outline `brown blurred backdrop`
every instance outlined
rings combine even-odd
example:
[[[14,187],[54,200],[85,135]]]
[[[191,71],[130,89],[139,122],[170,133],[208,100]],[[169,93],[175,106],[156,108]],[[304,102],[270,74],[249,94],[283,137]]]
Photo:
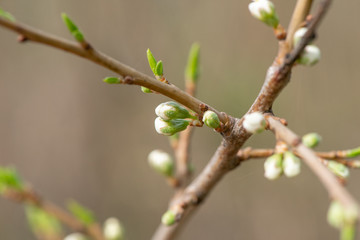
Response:
[[[159,95],[143,94],[138,87],[106,85],[100,80],[114,74],[94,64],[69,54],[33,43],[18,44],[14,33],[0,28],[0,165],[15,165],[21,175],[43,195],[61,206],[71,197],[92,209],[101,222],[112,215],[118,217],[126,227],[128,239],[149,239],[157,226],[172,193],[163,179],[148,167],[146,157],[151,150],[158,148],[170,151],[167,138],[156,134],[153,125],[155,107],[167,99]],[[146,49],[150,48],[157,59],[163,60],[166,77],[176,85],[183,87],[183,71],[191,42],[198,41],[201,45],[201,60],[202,72],[198,93],[199,98],[220,110],[238,117],[245,113],[258,93],[266,71],[277,51],[277,45],[270,29],[250,16],[247,7],[249,0],[207,1],[197,0],[109,0],[105,1],[73,0],[1,0],[0,6],[13,14],[19,21],[62,37],[72,39],[60,18],[60,13],[65,12],[80,26],[88,40],[98,49],[143,72],[151,74],[146,58]],[[258,239],[295,240],[338,239],[338,232],[326,224],[326,214],[329,203],[327,193],[314,175],[304,165],[301,176],[292,179],[282,178],[272,183],[263,177],[263,160],[255,160],[246,163],[226,176],[215,189],[188,225],[179,239]],[[289,120],[289,126],[299,134],[316,131],[324,137],[319,150],[333,150],[359,146],[360,138],[359,90],[360,86],[360,27],[360,0],[335,1],[319,30],[316,44],[322,49],[322,60],[313,68],[297,67],[293,72],[293,78],[274,105],[274,113]],[[0,198],[0,240],[34,239],[27,227],[22,206]],[[207,128],[196,129],[192,146],[193,160],[198,175],[220,142],[220,136]],[[287,26],[295,1],[274,0],[282,23]],[[263,147],[274,147],[274,137],[270,132],[252,137],[246,146]],[[360,172],[353,171],[347,187],[360,200]]]

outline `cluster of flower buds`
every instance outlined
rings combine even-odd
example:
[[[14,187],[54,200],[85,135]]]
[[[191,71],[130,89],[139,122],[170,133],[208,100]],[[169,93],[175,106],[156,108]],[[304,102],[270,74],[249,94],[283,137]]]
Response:
[[[198,121],[196,116],[192,114],[185,108],[179,104],[173,101],[169,101],[161,104],[155,109],[155,112],[158,117],[155,120],[155,128],[158,133],[163,135],[170,136],[178,132],[185,130],[190,123],[191,125],[194,121]]]
[[[356,223],[359,216],[359,210],[357,206],[344,207],[340,202],[336,201],[332,201],[332,202],[328,210],[327,217],[328,223],[335,228],[340,229],[341,231],[341,239],[355,239],[355,235]]]
[[[268,179],[270,180],[274,180],[280,177],[283,173],[288,177],[293,177],[299,174],[301,169],[301,163],[299,158],[295,156],[292,152],[286,151],[283,153],[277,153],[267,158],[264,164],[264,168],[265,172],[264,176]]]
[[[161,174],[168,177],[172,176],[174,172],[174,168],[175,164],[173,158],[167,153],[163,151],[159,150],[153,150],[148,156],[148,161],[151,167]]]
[[[307,66],[312,66],[316,64],[320,59],[321,58],[321,54],[320,50],[317,46],[313,45],[307,45],[304,49],[300,57],[298,58],[297,62],[300,64]],[[293,40],[294,42],[294,46],[296,46],[300,41],[306,33],[308,29],[304,27],[299,29],[295,32]]]
[[[275,10],[274,4],[271,1],[267,0],[252,0],[254,1],[249,4],[249,10],[252,15],[256,18],[268,25],[276,29],[279,23],[279,19]]]
[[[266,122],[264,116],[259,112],[252,112],[254,113],[246,114],[244,117],[243,126],[247,132],[254,133],[258,133],[262,132],[265,128],[266,126]]]

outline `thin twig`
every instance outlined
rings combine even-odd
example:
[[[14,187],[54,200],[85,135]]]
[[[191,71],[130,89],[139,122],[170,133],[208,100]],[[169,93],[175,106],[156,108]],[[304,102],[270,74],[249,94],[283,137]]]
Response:
[[[173,85],[164,83],[155,79],[128,66],[110,57],[92,47],[87,49],[83,48],[80,44],[76,43],[33,29],[30,27],[16,22],[16,23],[0,18],[0,25],[8,29],[18,33],[26,39],[26,42],[31,41],[40,43],[59,49],[66,51],[89,60],[110,70],[120,75],[124,79],[126,84],[132,84],[146,87],[154,91],[162,94],[180,103],[199,114],[202,114],[201,106],[205,105],[211,110],[215,112],[223,123],[226,124],[227,118],[221,113],[212,107],[195,98]]]
[[[29,189],[25,189],[21,191],[13,190],[8,188],[3,194],[4,197],[10,200],[22,203],[26,203],[34,205],[40,208],[44,211],[53,216],[73,230],[77,232],[83,233],[95,240],[105,240],[100,229],[99,224],[95,223],[89,226],[85,225],[68,213],[61,208],[54,204],[48,201],[43,199],[37,194],[33,191]]]
[[[310,168],[323,184],[327,190],[331,198],[335,199],[342,203],[346,208],[352,209],[358,205],[357,203],[350,193],[338,182],[336,177],[320,162],[318,157],[315,152],[310,149],[301,143],[301,138],[296,135],[296,134],[276,120],[271,117],[268,117],[268,121],[270,129],[281,139],[291,146],[299,155]]]
[[[294,34],[297,30],[301,24],[306,18],[306,17],[309,13],[313,1],[311,0],[298,0],[295,7],[287,32],[286,42],[287,46],[291,51],[293,43],[293,38]]]

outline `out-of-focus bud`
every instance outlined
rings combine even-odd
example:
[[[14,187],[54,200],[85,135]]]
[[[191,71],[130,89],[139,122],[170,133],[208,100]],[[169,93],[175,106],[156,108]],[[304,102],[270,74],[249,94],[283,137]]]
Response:
[[[178,103],[173,101],[168,101],[170,102],[161,103],[160,106],[159,104],[155,110],[156,115],[164,120],[178,119],[182,119],[189,118],[195,119],[196,117],[191,115],[187,109],[182,106]]]
[[[7,12],[0,8],[0,17],[5,18],[5,19],[10,21],[15,22],[15,19],[11,13]]]
[[[301,55],[297,61],[300,64],[307,66],[312,66],[316,64],[320,59],[321,58],[321,54],[320,50],[317,46],[313,45],[307,45],[304,49]]]
[[[169,121],[164,120],[160,117],[157,117],[155,120],[155,128],[158,133],[166,136],[170,136],[178,132],[185,130],[189,124],[189,121],[181,119],[177,119],[167,120]]]
[[[274,5],[271,1],[267,0],[255,0],[249,4],[249,10],[252,15],[266,24],[274,28],[278,27],[279,21]]]
[[[148,88],[141,86],[141,91],[145,93],[152,93],[152,91]]]
[[[197,43],[193,43],[191,47],[188,59],[187,65],[185,71],[185,75],[186,81],[188,81],[192,83],[196,83],[198,79],[199,75],[199,65],[200,45]]]
[[[355,168],[360,168],[360,160],[356,160],[352,161],[352,167]]]
[[[330,225],[336,228],[341,228],[344,223],[344,209],[342,205],[337,201],[332,201],[330,206],[328,210],[327,216],[327,220]]]
[[[266,122],[264,116],[259,112],[255,112],[245,115],[243,123],[243,128],[244,126],[245,130],[251,133],[258,133],[262,132],[265,128],[266,126]]]
[[[350,158],[355,157],[360,155],[360,147],[353,149],[351,149],[346,151],[346,157]]]
[[[148,156],[148,161],[151,167],[153,168],[160,173],[166,176],[172,176],[174,171],[174,161],[172,157],[167,153],[163,151],[159,150],[153,150]]]
[[[173,211],[169,210],[165,213],[164,213],[161,219],[161,221],[164,225],[169,226],[174,224],[176,220],[176,215]]]
[[[216,113],[212,111],[209,110],[204,113],[202,121],[209,127],[215,129],[220,127],[220,121]]]
[[[302,143],[306,146],[310,148],[314,148],[315,147],[319,144],[322,139],[320,135],[316,133],[309,133],[305,135],[302,138]]]
[[[348,168],[344,165],[338,162],[334,161],[328,161],[327,165],[328,169],[336,175],[340,177],[345,178],[349,177],[350,172]]]
[[[121,82],[120,78],[116,77],[107,77],[103,79],[103,82],[110,84],[117,84],[121,83]]]
[[[303,37],[307,31],[308,29],[304,27],[299,29],[295,32],[293,39],[294,46],[298,45],[297,44]]]
[[[265,160],[264,167],[265,172],[264,176],[268,179],[270,180],[274,180],[280,177],[282,173],[283,170],[282,165],[282,154],[277,153],[269,157]]]
[[[288,152],[288,151],[284,153],[283,165],[283,169],[284,173],[287,177],[293,177],[299,174],[301,169],[301,162],[299,158],[295,156],[292,152]]]
[[[87,240],[87,239],[83,234],[79,233],[73,233],[69,235],[64,238],[64,240]]]
[[[120,222],[117,218],[111,217],[113,218],[108,218],[104,223],[103,230],[104,236],[106,240],[123,240],[124,238],[124,228]]]

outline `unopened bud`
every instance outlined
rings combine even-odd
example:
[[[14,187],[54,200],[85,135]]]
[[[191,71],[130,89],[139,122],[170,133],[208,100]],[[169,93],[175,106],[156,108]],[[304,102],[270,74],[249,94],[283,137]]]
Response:
[[[163,151],[159,150],[153,150],[148,156],[148,161],[151,167],[153,168],[160,173],[166,176],[172,176],[174,171],[174,161],[172,157],[167,153]]]
[[[166,102],[159,105],[158,106],[155,110],[156,115],[164,120],[179,119],[192,118],[194,119],[195,117],[190,114],[189,111],[178,103],[173,101],[168,101],[170,102]]]
[[[278,27],[279,21],[274,5],[271,1],[267,0],[255,0],[249,4],[249,10],[252,15],[256,18],[268,25],[274,28]]]
[[[121,83],[121,82],[120,78],[116,77],[107,77],[103,79],[103,82],[110,84],[117,84]]]
[[[360,147],[357,148],[349,150],[346,151],[346,157],[350,158],[355,157],[360,155]]]
[[[79,233],[73,233],[69,235],[64,238],[64,240],[85,240],[87,239],[83,234]]]
[[[294,46],[298,45],[297,44],[303,37],[306,33],[308,29],[304,27],[299,29],[295,32],[293,39]]]
[[[174,224],[176,220],[176,215],[173,211],[169,210],[165,213],[164,213],[161,219],[161,221],[164,225],[169,226]]]
[[[220,122],[219,118],[215,112],[209,110],[204,113],[202,121],[209,127],[215,129],[220,127]]]
[[[124,229],[122,225],[118,219],[113,217],[112,218],[108,218],[104,223],[103,231],[105,239],[108,240],[123,240],[124,238]]]
[[[145,93],[153,93],[151,92],[153,91],[148,88],[141,86],[141,91]]]
[[[336,175],[340,177],[345,178],[349,177],[350,172],[348,168],[344,165],[338,162],[334,161],[328,161],[327,165],[328,169]]]
[[[282,173],[283,170],[282,165],[282,154],[277,153],[269,157],[265,160],[264,167],[265,172],[264,176],[268,179],[270,180],[274,180],[280,177]]]
[[[311,133],[304,135],[302,138],[302,143],[306,146],[310,148],[314,148],[315,147],[319,144],[322,139],[320,135],[316,133]]]
[[[344,207],[337,201],[332,201],[327,214],[327,220],[330,225],[336,228],[340,228],[343,226],[344,222]]]
[[[245,115],[243,123],[243,126],[246,130],[247,131],[251,133],[258,133],[262,132],[265,128],[266,126],[266,122],[264,116],[259,112],[255,112]]]
[[[317,46],[311,45],[307,45],[304,49],[302,53],[297,61],[300,64],[307,66],[312,66],[316,64],[320,59],[321,58],[321,54],[320,50]]]
[[[350,165],[354,168],[360,168],[360,160],[354,160],[353,162],[352,160],[352,165]]]
[[[287,151],[287,152],[284,153],[283,165],[283,169],[284,173],[287,177],[293,177],[299,174],[301,169],[301,163],[299,158],[297,157],[292,153]]]
[[[155,120],[155,128],[158,133],[166,136],[170,136],[178,132],[185,130],[189,124],[189,121],[181,119],[177,119],[167,120],[169,121],[164,120],[160,117],[157,117]]]

